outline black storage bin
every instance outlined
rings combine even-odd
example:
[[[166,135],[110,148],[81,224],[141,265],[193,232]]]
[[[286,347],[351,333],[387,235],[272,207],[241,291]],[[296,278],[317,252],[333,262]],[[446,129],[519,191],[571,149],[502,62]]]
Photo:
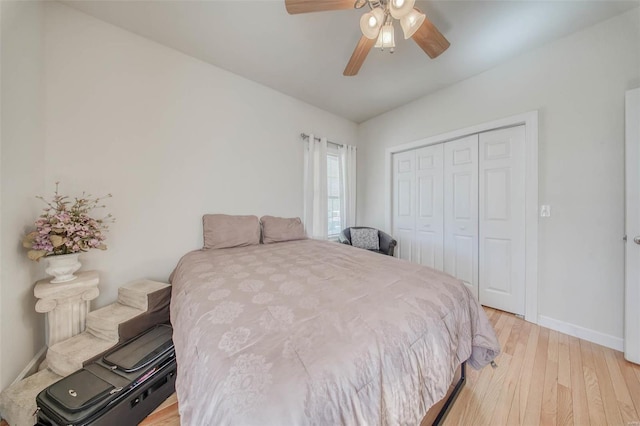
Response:
[[[38,410],[38,424],[45,426],[60,425],[137,425],[168,397],[175,391],[176,366],[175,355],[172,339],[172,328],[167,325],[158,325],[107,352],[103,357],[55,383],[39,393],[36,399]]]

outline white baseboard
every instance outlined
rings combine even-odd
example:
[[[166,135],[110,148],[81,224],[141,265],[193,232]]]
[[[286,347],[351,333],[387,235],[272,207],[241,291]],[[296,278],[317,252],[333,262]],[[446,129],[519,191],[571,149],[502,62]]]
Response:
[[[568,335],[592,342],[606,347],[620,351],[624,351],[624,341],[623,339],[579,326],[541,315],[538,315],[538,325],[544,327],[558,331]]]
[[[12,385],[17,383],[27,377],[31,374],[37,372],[37,368],[44,359],[47,351],[47,345],[43,346],[34,357],[20,373],[17,378],[13,381]]]

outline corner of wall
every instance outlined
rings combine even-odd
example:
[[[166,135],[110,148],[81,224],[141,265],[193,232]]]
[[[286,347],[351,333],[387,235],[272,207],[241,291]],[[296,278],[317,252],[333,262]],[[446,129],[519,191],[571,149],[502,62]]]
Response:
[[[2,83],[2,67],[1,54],[0,57],[0,177],[2,174],[2,119],[1,121],[2,113]],[[3,359],[2,352],[3,344],[2,334],[0,331],[0,391],[3,387],[4,380],[3,371]],[[3,39],[2,35],[3,9],[1,2],[0,5],[0,52]],[[0,290],[0,323],[4,322],[3,321],[2,298],[2,293]],[[2,195],[0,190],[0,224],[2,223]],[[2,266],[0,263],[0,287],[2,284],[1,275],[2,277]],[[2,227],[0,226],[0,242],[3,241]],[[3,250],[2,249],[2,244],[0,244],[0,259],[2,259]],[[0,412],[0,418],[3,416]]]
[[[40,271],[38,266],[27,260],[19,240],[38,215],[39,208],[34,197],[43,190],[45,181],[44,160],[44,33],[44,2],[0,1],[0,40],[0,64],[2,68],[0,75],[0,236],[0,353],[0,389],[5,388],[16,378],[42,346],[44,342],[44,318],[35,312],[32,285]],[[12,346],[7,350],[9,341]]]

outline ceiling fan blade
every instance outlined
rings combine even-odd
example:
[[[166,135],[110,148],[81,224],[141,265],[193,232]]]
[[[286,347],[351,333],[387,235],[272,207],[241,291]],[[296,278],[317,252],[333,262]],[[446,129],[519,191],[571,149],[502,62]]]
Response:
[[[450,42],[446,39],[429,19],[425,18],[424,22],[412,37],[412,38],[425,52],[430,58],[434,59],[446,50],[450,46]]]
[[[357,75],[369,52],[376,42],[376,39],[370,39],[362,35],[343,73],[344,76],[353,76]]]
[[[353,9],[355,4],[354,0],[285,0],[286,11],[290,14],[296,14],[314,12],[329,11],[336,10]]]

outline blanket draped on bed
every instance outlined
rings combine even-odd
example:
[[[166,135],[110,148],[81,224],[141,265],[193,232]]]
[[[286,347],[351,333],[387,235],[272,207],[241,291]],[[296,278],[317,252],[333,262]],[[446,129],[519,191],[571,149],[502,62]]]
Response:
[[[445,395],[458,365],[466,359],[474,368],[482,368],[500,352],[495,334],[484,312],[462,283],[446,274],[402,260],[331,242],[303,240],[230,249],[194,251],[183,256],[172,276],[171,314],[178,366],[177,389],[182,425],[383,425],[418,424],[428,409]]]

